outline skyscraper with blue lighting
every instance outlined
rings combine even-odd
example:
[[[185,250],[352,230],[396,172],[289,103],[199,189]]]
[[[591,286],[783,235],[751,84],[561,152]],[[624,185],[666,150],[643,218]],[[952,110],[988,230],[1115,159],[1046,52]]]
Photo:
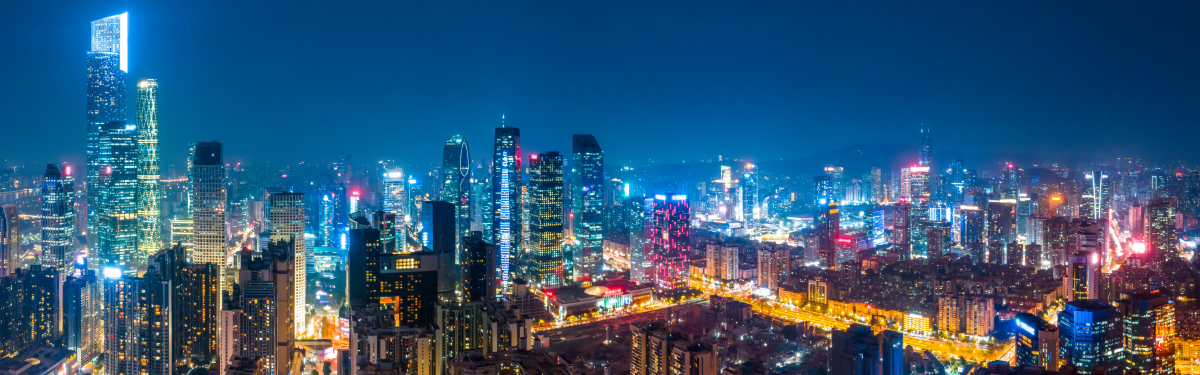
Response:
[[[127,13],[123,13],[91,22],[91,47],[87,54],[87,81],[86,174],[88,218],[87,230],[89,246],[96,242],[98,215],[101,203],[99,199],[101,187],[99,181],[101,166],[101,155],[100,134],[104,125],[113,121],[126,121],[127,49]]]
[[[495,129],[494,152],[492,162],[491,195],[493,227],[492,240],[496,245],[498,254],[497,273],[500,279],[501,287],[507,294],[509,289],[513,268],[519,257],[522,242],[521,183],[522,159],[520,141],[520,129],[513,127],[503,126]]]
[[[605,175],[604,170],[604,154],[594,136],[575,134],[573,138],[572,152],[573,156],[571,192],[572,215],[574,234],[579,244],[574,255],[575,259],[575,266],[572,274],[577,281],[586,281],[595,279],[603,274],[603,235],[605,231],[604,206]]]

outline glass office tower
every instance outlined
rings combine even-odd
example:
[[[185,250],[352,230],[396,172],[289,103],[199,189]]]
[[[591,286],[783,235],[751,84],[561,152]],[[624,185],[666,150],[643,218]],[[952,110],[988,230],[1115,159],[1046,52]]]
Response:
[[[74,196],[74,182],[70,166],[60,169],[57,165],[49,164],[44,175],[42,190],[41,236],[42,240],[42,266],[57,268],[63,275],[72,275],[74,270],[75,221]]]
[[[542,288],[555,287],[563,284],[563,226],[564,222],[563,181],[563,157],[557,152],[548,152],[543,154],[531,154],[529,158],[529,191],[531,207],[530,212],[530,237],[533,247],[533,258],[530,268],[530,281]]]
[[[101,204],[98,199],[102,188],[99,183],[101,167],[100,154],[101,154],[100,135],[103,125],[113,121],[126,121],[127,31],[127,13],[123,13],[91,22],[91,47],[87,54],[87,76],[86,177],[88,218],[87,223],[88,242],[89,246],[96,243],[98,214]]]
[[[603,235],[605,231],[604,210],[604,191],[605,187],[604,168],[604,155],[594,136],[575,134],[573,138],[573,168],[571,188],[571,209],[575,239],[580,243],[574,255],[575,269],[571,271],[576,281],[589,281],[603,275]]]
[[[126,274],[135,274],[138,266],[144,264],[146,254],[137,252],[138,222],[137,197],[137,126],[123,121],[112,121],[102,126],[99,136],[99,159],[100,173],[97,180],[97,186],[99,191],[97,213],[97,246],[99,253],[98,257],[89,256],[89,259],[99,259],[100,263],[106,266],[115,266]]]

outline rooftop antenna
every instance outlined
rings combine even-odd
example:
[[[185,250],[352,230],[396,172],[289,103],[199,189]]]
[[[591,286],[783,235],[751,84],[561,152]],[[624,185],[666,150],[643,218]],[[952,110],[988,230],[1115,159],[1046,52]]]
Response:
[[[504,120],[505,120],[505,116],[506,115],[502,114],[502,128],[506,127]]]

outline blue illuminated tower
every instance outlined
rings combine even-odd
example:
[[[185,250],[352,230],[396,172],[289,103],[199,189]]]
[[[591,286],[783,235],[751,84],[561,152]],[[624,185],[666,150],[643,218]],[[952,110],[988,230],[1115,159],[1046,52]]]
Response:
[[[575,268],[572,273],[577,281],[586,281],[599,277],[603,271],[603,235],[605,231],[604,210],[604,192],[605,188],[604,167],[604,154],[594,136],[575,134],[573,138],[573,168],[571,188],[572,219],[575,237],[580,244],[575,253]]]
[[[41,234],[42,240],[42,266],[50,268],[55,268],[66,276],[74,273],[75,218],[74,197],[74,181],[70,167],[60,168],[50,163],[46,169],[41,190],[42,194]]]
[[[492,162],[491,194],[493,229],[492,238],[497,247],[498,267],[497,275],[500,279],[502,289],[507,293],[509,289],[513,268],[520,254],[522,235],[521,208],[522,160],[520,142],[520,132],[519,128],[503,126],[495,129],[494,152]]]
[[[88,217],[87,223],[88,245],[96,244],[98,213],[102,203],[99,199],[101,187],[99,181],[101,166],[100,132],[103,126],[111,121],[126,121],[127,71],[127,13],[123,13],[91,22],[91,47],[87,54],[87,78],[86,177]]]
[[[97,213],[97,247],[99,251],[99,257],[89,256],[89,259],[98,258],[99,264],[114,265],[126,273],[135,274],[137,266],[144,264],[147,255],[137,251],[138,225],[138,208],[136,199],[138,186],[137,163],[137,130],[135,125],[120,121],[111,121],[102,127],[99,136],[99,165],[101,169],[97,180],[99,191]]]

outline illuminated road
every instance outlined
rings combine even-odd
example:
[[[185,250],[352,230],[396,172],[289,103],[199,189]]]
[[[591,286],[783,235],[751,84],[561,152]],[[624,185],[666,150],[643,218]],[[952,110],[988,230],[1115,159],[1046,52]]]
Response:
[[[944,355],[962,356],[969,361],[985,363],[996,360],[1011,360],[1014,342],[1008,342],[1002,347],[998,349],[992,349],[982,348],[972,343],[950,341],[933,338],[919,338],[905,332],[904,344],[920,350],[930,350],[945,359]],[[799,310],[783,306],[774,306],[755,300],[743,297],[734,297],[744,302],[751,304],[757,312],[789,320],[807,322],[844,331],[853,322],[807,311]],[[877,332],[883,331],[885,327],[873,325],[872,329]]]
[[[951,356],[960,356],[968,361],[976,363],[985,363],[996,360],[1013,361],[1015,348],[1015,340],[1009,340],[998,345],[991,345],[991,348],[972,342],[953,341],[929,337],[919,337],[905,332],[904,343],[918,350],[928,350],[943,358]],[[692,287],[699,287],[709,293],[716,293],[751,305],[757,313],[763,314],[791,321],[806,322],[833,329],[843,330],[848,328],[853,321],[773,303],[765,303],[742,292],[734,292],[712,289],[692,279]],[[650,312],[675,306],[698,303],[706,298],[698,298],[671,305],[656,301],[630,307],[616,314],[563,321],[548,322],[534,326],[533,331],[537,332],[548,331],[628,317],[637,314]],[[885,330],[884,326],[873,326],[872,329],[877,332]]]

